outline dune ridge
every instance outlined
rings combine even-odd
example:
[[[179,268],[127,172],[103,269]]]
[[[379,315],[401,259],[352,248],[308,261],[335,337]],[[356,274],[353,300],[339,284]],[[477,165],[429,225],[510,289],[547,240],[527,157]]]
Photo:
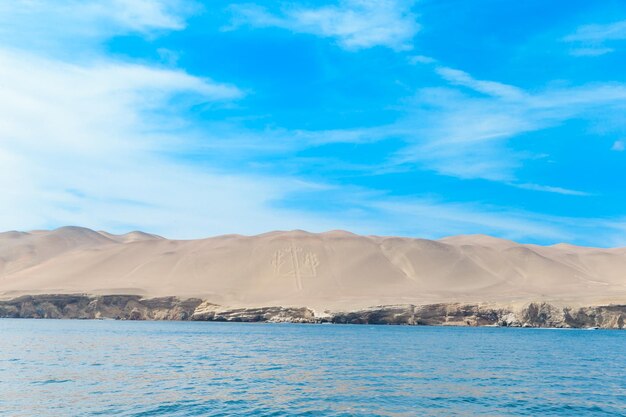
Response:
[[[561,244],[549,246],[528,245],[482,235],[455,236],[437,240],[376,236],[363,236],[344,231],[311,233],[299,230],[271,232],[253,236],[227,235],[195,240],[172,240],[140,231],[121,235],[71,226],[48,231],[17,232],[13,231],[0,233],[0,298],[7,299],[25,295],[48,294],[81,294],[100,295],[131,294],[146,297],[165,297],[198,298],[218,304],[238,307],[275,306],[309,307],[319,309],[356,309],[379,305],[451,303],[494,303],[510,305],[541,301],[582,305],[595,305],[626,302],[626,248],[600,249]]]

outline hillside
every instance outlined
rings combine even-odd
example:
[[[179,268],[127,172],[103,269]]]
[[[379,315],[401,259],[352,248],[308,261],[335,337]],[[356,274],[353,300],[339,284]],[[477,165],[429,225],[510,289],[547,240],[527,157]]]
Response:
[[[306,306],[316,308],[361,308],[376,305],[445,303],[451,302],[515,304],[533,301],[563,302],[582,305],[594,305],[626,301],[626,248],[604,249],[560,245],[548,246],[525,245],[486,236],[459,236],[433,240],[356,235],[342,230],[316,234],[302,231],[272,232],[255,236],[228,235],[196,240],[171,240],[141,232],[117,235],[76,227],[64,227],[50,231],[14,232],[0,233],[0,297],[6,299],[22,295],[81,293],[95,295],[130,294],[148,297],[172,296],[201,298],[221,305],[240,306]]]

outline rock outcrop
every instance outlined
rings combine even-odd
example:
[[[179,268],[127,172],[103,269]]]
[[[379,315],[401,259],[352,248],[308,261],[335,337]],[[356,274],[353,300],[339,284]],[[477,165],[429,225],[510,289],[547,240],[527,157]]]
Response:
[[[331,315],[332,323],[367,324],[445,325],[462,326],[491,326],[514,327],[590,328],[594,327],[616,329],[623,329],[626,316],[626,305],[614,305],[573,308],[568,306],[559,306],[548,303],[530,303],[521,308],[517,308],[483,305],[453,304],[435,304],[419,306],[408,305],[396,306],[382,306],[344,313],[336,312]]]
[[[176,297],[168,297],[147,299],[134,295],[115,295],[90,297],[85,295],[39,295],[35,296],[23,296],[7,301],[0,301],[0,318],[42,318],[65,319],[106,319],[143,320],[189,320],[202,300],[198,299],[190,299],[182,300]]]
[[[471,326],[538,327],[569,328],[587,328],[624,329],[626,314],[626,305],[615,305],[580,307],[562,306],[549,303],[530,303],[520,308],[506,306],[452,303],[447,304],[379,306],[355,311],[328,311],[317,313],[307,307],[279,307],[231,308],[198,299],[183,299],[176,297],[166,297],[146,299],[135,295],[90,296],[84,295],[38,295],[21,297],[0,302],[0,318],[104,319],[139,320],[182,320],[205,321],[321,323]]]
[[[208,302],[204,302],[196,308],[196,309],[190,320],[201,321],[218,321],[241,322],[281,322],[312,323],[318,321],[315,316],[313,311],[305,307],[299,308],[270,307],[252,308],[240,308],[230,309]]]

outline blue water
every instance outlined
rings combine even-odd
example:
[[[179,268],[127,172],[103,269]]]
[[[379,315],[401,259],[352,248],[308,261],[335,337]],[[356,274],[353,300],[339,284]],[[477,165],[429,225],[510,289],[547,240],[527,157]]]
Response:
[[[626,416],[626,331],[609,331],[335,325],[90,321],[0,319],[0,415],[5,416],[290,416],[499,416]]]

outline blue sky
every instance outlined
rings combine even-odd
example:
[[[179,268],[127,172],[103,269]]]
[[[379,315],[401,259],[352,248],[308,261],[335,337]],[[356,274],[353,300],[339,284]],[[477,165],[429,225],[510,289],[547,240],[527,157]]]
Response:
[[[74,224],[117,232],[140,229],[177,238],[193,238],[225,233],[253,234],[275,229],[348,230],[358,233],[436,238],[454,234],[484,233],[525,242],[547,244],[562,242],[600,246],[626,245],[626,4],[622,1],[418,1],[248,2],[136,1],[30,1],[3,2],[0,6],[0,150],[0,230],[26,230]]]

